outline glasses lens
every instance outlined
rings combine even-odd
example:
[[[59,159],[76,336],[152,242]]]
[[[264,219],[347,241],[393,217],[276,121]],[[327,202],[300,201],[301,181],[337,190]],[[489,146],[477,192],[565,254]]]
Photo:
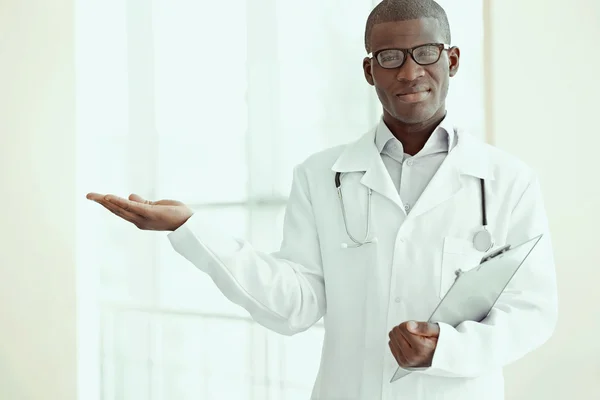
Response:
[[[433,45],[426,45],[414,49],[413,54],[414,58],[416,62],[422,65],[426,65],[436,63],[440,57],[441,52],[441,48],[437,46]]]
[[[404,53],[400,50],[389,49],[391,50],[385,50],[381,52],[377,55],[377,59],[380,65],[384,68],[396,68],[402,65],[404,61]]]

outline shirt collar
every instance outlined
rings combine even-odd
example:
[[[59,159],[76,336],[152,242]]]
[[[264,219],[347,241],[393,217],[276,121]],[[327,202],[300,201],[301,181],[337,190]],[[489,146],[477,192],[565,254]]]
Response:
[[[453,123],[447,114],[446,116],[436,128],[420,152],[415,156],[419,156],[441,152],[449,152],[456,146],[456,135]],[[397,149],[392,151],[400,156],[404,154],[402,143],[394,136],[381,117],[379,124],[378,124],[375,136],[375,143],[379,153],[391,151],[391,146]]]

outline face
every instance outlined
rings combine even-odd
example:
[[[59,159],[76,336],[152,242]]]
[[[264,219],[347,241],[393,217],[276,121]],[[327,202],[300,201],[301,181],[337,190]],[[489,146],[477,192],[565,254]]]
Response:
[[[449,50],[443,50],[440,59],[434,64],[422,66],[417,64],[409,54],[400,68],[386,69],[381,67],[376,59],[364,58],[363,67],[367,82],[375,87],[378,96],[383,108],[386,121],[390,118],[404,124],[427,124],[427,122],[441,118],[445,112],[445,101],[448,91],[450,77],[454,76],[458,70],[460,53],[458,48],[454,47]],[[445,43],[440,25],[436,19],[426,18],[415,20],[381,23],[374,26],[371,35],[371,49],[373,54],[382,49],[407,49],[424,44],[435,43]]]

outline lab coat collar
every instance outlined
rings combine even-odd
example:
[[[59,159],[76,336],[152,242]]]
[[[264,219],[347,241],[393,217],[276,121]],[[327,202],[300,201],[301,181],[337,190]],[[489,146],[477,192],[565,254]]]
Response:
[[[417,157],[442,151],[447,152],[451,151],[454,147],[456,143],[456,135],[452,121],[448,112],[441,122],[436,128],[419,153],[415,155]],[[380,153],[383,153],[386,145],[390,140],[399,143],[400,147],[402,144],[395,137],[381,116],[375,134],[375,141],[377,148]]]
[[[461,175],[467,175],[488,180],[493,180],[494,176],[489,158],[487,145],[461,128],[453,126],[456,142],[453,147],[410,214],[411,215],[418,215],[445,201],[450,198],[462,188]],[[375,141],[377,125],[353,143],[347,145],[332,167],[332,171],[341,173],[358,172],[364,172],[361,183],[391,200],[403,209],[403,205],[396,188],[384,164]]]
[[[469,175],[493,181],[494,177],[490,162],[487,155],[488,153],[487,145],[480,140],[461,128],[454,125],[453,129],[456,142],[452,144],[450,154],[458,153],[452,159],[458,173]],[[370,169],[375,167],[381,161],[380,152],[375,143],[375,138],[377,125],[356,140],[346,145],[344,149],[333,165],[332,170],[336,172],[346,173],[347,172],[366,172]]]

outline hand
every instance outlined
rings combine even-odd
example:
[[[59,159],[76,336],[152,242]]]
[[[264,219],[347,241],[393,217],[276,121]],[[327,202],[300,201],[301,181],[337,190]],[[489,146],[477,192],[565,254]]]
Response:
[[[90,200],[97,202],[116,215],[127,221],[132,223],[141,230],[168,231],[174,231],[182,225],[193,215],[193,211],[182,202],[171,200],[150,201],[134,194],[130,195],[128,199],[121,198],[113,195],[103,195],[96,193],[89,193],[86,197]]]
[[[389,334],[390,339],[389,344],[391,351],[399,365],[403,368],[408,368],[427,367],[431,366],[439,335],[440,330],[439,325],[425,322],[418,322],[411,321],[405,322],[394,328]]]

